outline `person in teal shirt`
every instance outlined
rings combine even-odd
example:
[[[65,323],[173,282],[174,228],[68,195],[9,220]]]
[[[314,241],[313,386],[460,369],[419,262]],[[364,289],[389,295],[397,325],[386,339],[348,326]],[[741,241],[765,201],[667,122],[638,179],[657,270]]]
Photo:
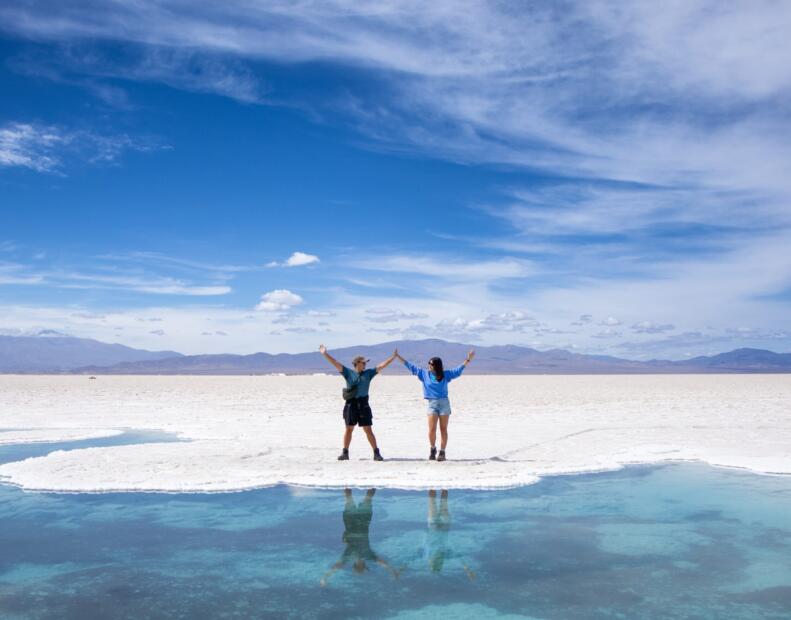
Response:
[[[370,382],[376,375],[384,370],[397,357],[395,352],[388,359],[371,369],[365,369],[369,361],[362,356],[355,357],[352,362],[353,369],[344,366],[328,353],[326,347],[322,344],[319,348],[320,353],[340,372],[346,381],[347,388],[355,391],[353,397],[346,399],[343,414],[345,429],[343,443],[343,451],[337,460],[348,460],[350,443],[355,426],[359,425],[363,430],[373,450],[373,459],[381,462],[383,458],[379,450],[376,438],[372,430],[372,411],[368,401],[369,395]]]
[[[430,451],[429,460],[446,461],[446,456],[445,452],[448,439],[448,427],[451,411],[448,395],[448,383],[459,377],[474,357],[475,353],[472,349],[463,363],[456,368],[444,370],[441,358],[433,357],[429,360],[427,369],[420,368],[406,360],[396,351],[395,356],[402,361],[408,370],[420,380],[423,385],[423,393],[427,404],[428,426],[428,436],[430,444]],[[436,446],[436,428],[439,423],[441,438],[441,447],[438,456]]]

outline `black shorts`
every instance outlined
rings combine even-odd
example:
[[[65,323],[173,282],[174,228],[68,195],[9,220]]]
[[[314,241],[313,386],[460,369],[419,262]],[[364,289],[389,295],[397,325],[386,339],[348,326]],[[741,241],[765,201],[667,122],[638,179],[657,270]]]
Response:
[[[356,398],[346,402],[343,412],[343,416],[346,426],[353,426],[358,425],[361,427],[372,426],[372,411],[369,405],[367,396],[359,398]]]

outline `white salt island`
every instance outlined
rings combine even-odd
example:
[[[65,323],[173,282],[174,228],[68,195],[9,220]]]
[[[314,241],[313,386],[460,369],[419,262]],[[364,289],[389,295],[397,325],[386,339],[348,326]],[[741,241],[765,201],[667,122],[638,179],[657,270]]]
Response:
[[[717,466],[749,469],[762,474],[791,474],[791,375],[499,376],[465,376],[451,385],[452,413],[447,462],[427,461],[426,417],[419,383],[411,377],[384,375],[372,382],[371,397],[375,431],[386,462],[374,462],[362,431],[357,430],[351,446],[351,461],[337,462],[343,429],[340,377],[330,376],[100,376],[94,381],[85,376],[0,376],[0,444],[67,441],[116,435],[127,430],[159,430],[174,433],[183,441],[55,451],[45,456],[0,465],[0,481],[30,490],[76,492],[131,491],[198,492],[241,490],[283,484],[323,487],[466,488],[504,488],[533,483],[542,476],[611,470],[631,464],[697,460]]]

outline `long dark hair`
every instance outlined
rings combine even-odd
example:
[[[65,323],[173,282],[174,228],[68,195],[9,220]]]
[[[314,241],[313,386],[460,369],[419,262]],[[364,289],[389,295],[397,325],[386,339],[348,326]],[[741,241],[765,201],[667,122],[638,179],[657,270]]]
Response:
[[[441,382],[444,378],[444,372],[443,363],[440,357],[433,357],[428,361],[432,366],[436,379]]]

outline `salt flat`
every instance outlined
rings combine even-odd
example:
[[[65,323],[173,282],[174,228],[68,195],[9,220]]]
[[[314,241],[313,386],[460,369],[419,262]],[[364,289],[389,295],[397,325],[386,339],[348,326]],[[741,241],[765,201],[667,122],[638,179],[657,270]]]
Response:
[[[736,467],[772,474],[791,474],[791,375],[507,376],[465,376],[451,385],[452,416],[447,463],[428,462],[424,407],[418,382],[413,377],[380,376],[373,381],[371,395],[375,430],[386,462],[374,462],[362,431],[356,430],[348,463],[335,461],[342,443],[342,380],[337,376],[243,377],[164,376],[101,376],[94,381],[82,376],[28,376],[0,375],[0,444],[39,441],[57,441],[113,435],[127,429],[169,431],[188,441],[94,448],[58,452],[0,466],[0,479],[30,490],[85,491],[136,490],[159,491],[230,491],[278,484],[415,488],[500,488],[528,484],[547,474],[590,472],[618,468],[626,464],[679,460],[698,460],[719,466]]]

